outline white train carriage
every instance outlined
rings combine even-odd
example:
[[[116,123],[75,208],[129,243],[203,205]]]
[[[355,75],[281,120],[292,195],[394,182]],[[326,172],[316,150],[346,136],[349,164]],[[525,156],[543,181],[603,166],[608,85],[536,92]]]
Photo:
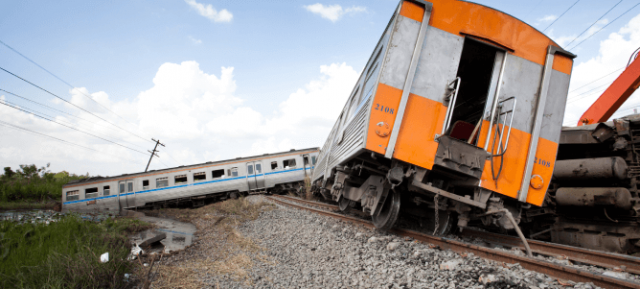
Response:
[[[195,206],[203,205],[206,199],[216,198],[220,199],[233,198],[243,195],[260,192],[280,193],[299,189],[307,176],[311,176],[319,152],[317,147],[308,149],[261,155],[180,167],[104,178],[92,178],[71,182],[63,186],[62,193],[63,210],[82,211],[119,211],[123,209],[142,207],[158,207],[173,203],[190,203]]]

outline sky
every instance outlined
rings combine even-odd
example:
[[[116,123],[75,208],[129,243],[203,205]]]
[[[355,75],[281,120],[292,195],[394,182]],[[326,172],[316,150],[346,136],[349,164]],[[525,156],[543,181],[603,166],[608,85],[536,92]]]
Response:
[[[0,111],[0,167],[17,167],[21,164],[51,165],[50,171],[107,176],[143,171],[154,145],[150,138],[158,139],[165,145],[151,163],[150,170],[266,153],[322,146],[397,4],[398,0],[231,1],[227,0],[31,1],[0,1],[0,40],[14,50],[0,44],[0,79]],[[503,11],[528,23],[548,35],[563,47],[576,54],[564,124],[575,125],[580,116],[624,68],[632,52],[640,46],[640,7],[637,0],[596,1],[592,0],[535,0],[528,1],[486,0],[478,3]],[[640,94],[635,93],[613,117],[630,114],[640,106]],[[34,116],[26,111],[36,112],[57,123]]]

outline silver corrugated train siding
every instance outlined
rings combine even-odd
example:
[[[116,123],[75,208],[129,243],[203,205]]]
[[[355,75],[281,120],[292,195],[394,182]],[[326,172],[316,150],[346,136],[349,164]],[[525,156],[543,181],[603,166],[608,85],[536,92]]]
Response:
[[[319,152],[317,163],[313,173],[312,181],[315,181],[324,175],[325,170],[327,166],[328,156],[329,156],[328,152],[329,152],[333,134],[337,128],[338,123],[337,121],[333,128],[330,132],[325,143],[322,148],[320,154]]]
[[[370,104],[373,98],[369,98],[364,105],[345,129],[343,139],[340,144],[335,144],[331,152],[330,166],[328,167],[332,168],[343,162],[347,159],[356,155],[356,152],[364,148],[365,144],[364,143],[366,131],[366,121],[369,110]]]

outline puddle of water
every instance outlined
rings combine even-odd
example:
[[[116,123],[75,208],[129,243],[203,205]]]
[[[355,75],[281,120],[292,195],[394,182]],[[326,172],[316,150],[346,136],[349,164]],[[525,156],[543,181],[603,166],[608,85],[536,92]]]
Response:
[[[169,253],[182,250],[193,243],[194,235],[196,228],[193,224],[181,222],[169,219],[146,216],[137,218],[140,220],[154,224],[156,228],[141,232],[132,238],[135,243],[140,243],[145,239],[156,235],[160,233],[166,233],[166,238],[160,241],[161,246],[157,245],[147,249],[148,253],[154,252],[161,253],[159,252]]]

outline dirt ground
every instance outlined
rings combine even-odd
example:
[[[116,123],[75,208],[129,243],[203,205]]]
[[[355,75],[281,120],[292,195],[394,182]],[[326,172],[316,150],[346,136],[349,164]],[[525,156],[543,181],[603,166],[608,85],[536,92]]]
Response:
[[[155,257],[149,256],[142,260],[153,265],[142,267],[139,276],[147,276],[151,284],[143,284],[152,288],[200,288],[207,287],[222,288],[215,284],[205,284],[206,280],[211,280],[211,275],[224,275],[233,279],[242,284],[247,278],[247,271],[252,265],[251,258],[246,254],[250,254],[254,257],[269,263],[268,256],[261,254],[262,249],[252,241],[241,235],[236,229],[241,223],[256,219],[262,212],[273,209],[274,205],[263,202],[253,202],[245,198],[234,200],[229,200],[195,209],[163,209],[149,213],[158,217],[169,218],[194,224],[197,228],[193,244],[184,250],[168,255],[155,256],[157,262],[151,261]]]

